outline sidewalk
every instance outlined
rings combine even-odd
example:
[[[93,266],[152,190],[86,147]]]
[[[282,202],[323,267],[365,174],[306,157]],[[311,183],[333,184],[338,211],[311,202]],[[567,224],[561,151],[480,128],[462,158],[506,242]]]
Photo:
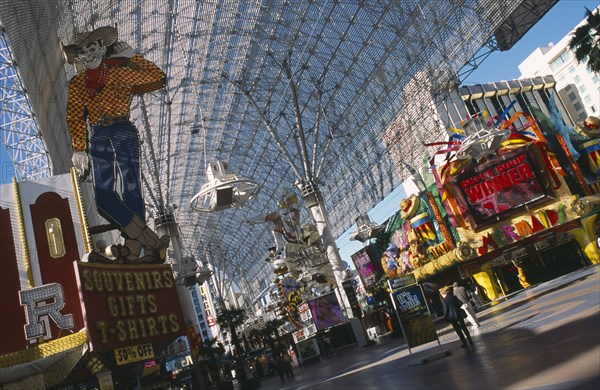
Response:
[[[481,327],[474,334],[475,348],[460,349],[457,336],[449,326],[439,329],[438,335],[444,351],[449,350],[451,355],[420,364],[420,358],[442,351],[436,342],[414,348],[411,356],[402,338],[390,338],[378,344],[362,348],[355,346],[341,350],[333,357],[295,370],[295,378],[283,382],[277,377],[265,378],[260,389],[346,389],[350,388],[373,389],[545,389],[600,389],[600,266],[593,266],[514,294],[505,301],[478,312]]]

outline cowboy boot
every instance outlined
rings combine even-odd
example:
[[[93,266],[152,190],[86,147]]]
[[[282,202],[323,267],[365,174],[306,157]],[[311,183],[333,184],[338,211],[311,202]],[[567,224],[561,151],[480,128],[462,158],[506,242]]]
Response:
[[[126,239],[125,244],[121,244],[119,243],[108,246],[105,250],[105,254],[109,259],[114,260],[118,264],[129,262],[137,259],[141,250],[141,245],[137,241],[133,240]]]
[[[142,245],[139,241],[132,239],[125,239],[124,246],[125,249],[126,247],[126,253],[124,257],[128,260],[130,261],[134,261],[139,258],[140,252],[141,254]]]
[[[167,235],[160,237],[145,224],[138,215],[134,215],[130,223],[126,226],[122,228],[122,231],[131,239],[136,241],[141,244],[145,251],[154,254],[163,261],[166,257],[166,250],[170,240]]]
[[[120,244],[114,244],[106,247],[104,251],[105,256],[112,260],[117,260],[120,255]]]

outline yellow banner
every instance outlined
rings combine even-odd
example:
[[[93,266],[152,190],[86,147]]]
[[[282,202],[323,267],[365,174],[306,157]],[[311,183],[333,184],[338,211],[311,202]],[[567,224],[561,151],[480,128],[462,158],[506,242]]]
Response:
[[[121,365],[139,361],[147,360],[154,357],[154,353],[152,343],[146,343],[148,344],[137,345],[124,347],[115,349],[114,352],[117,365]]]

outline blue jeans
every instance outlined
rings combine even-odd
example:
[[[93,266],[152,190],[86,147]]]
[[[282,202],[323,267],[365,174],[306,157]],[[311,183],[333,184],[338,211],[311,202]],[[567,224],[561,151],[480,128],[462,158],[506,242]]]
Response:
[[[99,214],[112,223],[122,227],[127,226],[136,213],[143,221],[145,217],[145,209],[141,187],[140,152],[140,144],[137,129],[130,121],[121,121],[108,126],[94,125],[90,143],[90,152],[92,160],[94,187],[97,207]]]

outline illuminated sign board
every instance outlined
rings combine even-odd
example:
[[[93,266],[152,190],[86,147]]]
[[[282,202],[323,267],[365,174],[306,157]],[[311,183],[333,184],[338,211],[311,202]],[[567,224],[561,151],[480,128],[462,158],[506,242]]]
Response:
[[[512,225],[503,225],[499,228],[481,237],[482,242],[478,250],[479,255],[484,255],[490,250],[498,249],[513,242],[515,242],[523,238],[539,232],[565,223],[567,219],[565,204],[560,204],[556,210],[550,209],[540,211],[530,214],[527,218],[519,220]]]
[[[376,283],[383,271],[378,268],[381,268],[379,260],[375,261],[377,257],[373,252],[372,245],[363,248],[351,255],[351,258],[359,275],[364,286],[367,290]]]
[[[301,327],[301,321],[300,314],[298,310],[298,305],[302,303],[302,292],[303,286],[294,278],[290,276],[285,276],[280,282],[279,288],[283,298],[287,303],[287,309],[289,318],[293,325],[297,327]]]
[[[130,265],[132,266],[96,264],[77,262],[76,266],[81,299],[84,305],[86,326],[93,349],[114,349],[134,346],[171,339],[185,334],[181,309],[175,283],[170,265],[166,264],[156,265]],[[143,349],[147,355],[148,348]]]
[[[333,293],[329,293],[308,302],[312,315],[317,330],[321,330],[343,323],[345,318],[340,305],[335,294]]]
[[[471,167],[468,171],[457,176],[454,183],[460,188],[462,200],[467,206],[474,221],[477,225],[495,222],[507,217],[520,208],[548,199],[547,186],[547,181],[542,173],[543,165],[538,163],[541,159],[533,154],[536,149],[531,148],[522,148],[515,152],[505,154],[489,162]]]
[[[51,318],[58,327],[62,329],[70,329],[75,326],[72,314],[64,314],[60,311],[65,308],[65,303],[63,289],[61,285],[57,283],[52,283],[38,287],[19,291],[21,305],[25,306],[27,315],[27,323],[25,326],[25,333],[28,340],[46,336],[48,332],[49,323],[47,318]],[[47,302],[52,301],[52,303]]]

